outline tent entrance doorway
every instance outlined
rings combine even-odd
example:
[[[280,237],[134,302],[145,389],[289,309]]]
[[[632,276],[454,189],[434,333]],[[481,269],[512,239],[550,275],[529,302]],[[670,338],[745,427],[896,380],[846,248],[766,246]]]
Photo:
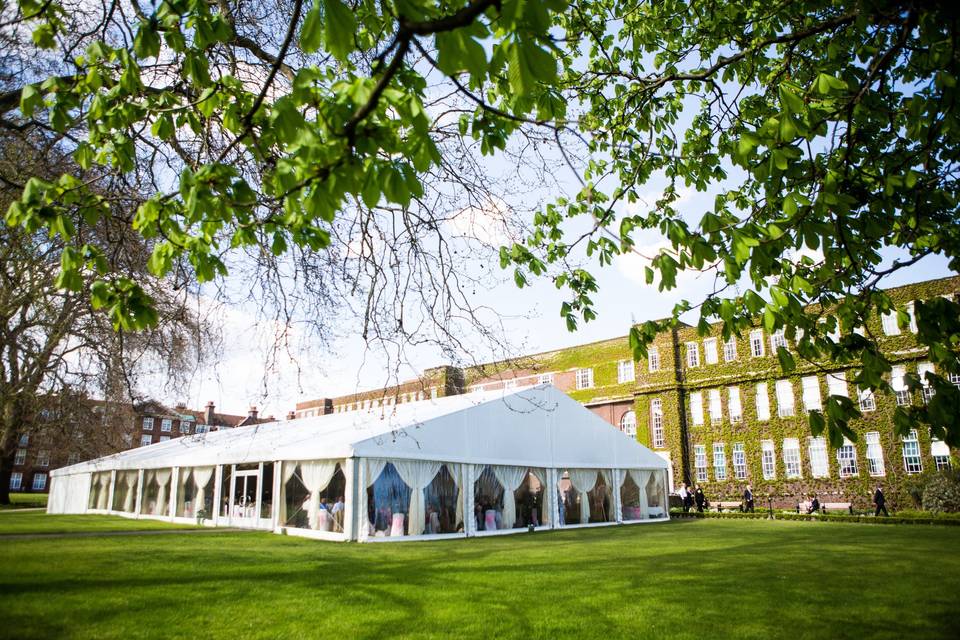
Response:
[[[271,525],[272,500],[270,498],[272,479],[272,463],[265,474],[264,464],[250,464],[232,465],[223,469],[230,472],[229,487],[223,486],[228,491],[227,512],[230,526],[246,528],[260,528],[269,529]]]

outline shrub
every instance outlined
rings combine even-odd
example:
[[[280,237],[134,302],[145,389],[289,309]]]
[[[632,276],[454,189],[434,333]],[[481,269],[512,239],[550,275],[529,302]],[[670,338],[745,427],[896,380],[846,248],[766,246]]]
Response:
[[[936,513],[944,512],[951,513],[960,512],[960,471],[943,471],[935,475],[926,483],[923,494],[922,504],[924,510]]]

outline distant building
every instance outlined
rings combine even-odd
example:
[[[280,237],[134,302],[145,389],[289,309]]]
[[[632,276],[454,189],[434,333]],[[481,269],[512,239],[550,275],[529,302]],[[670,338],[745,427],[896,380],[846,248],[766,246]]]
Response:
[[[720,323],[712,324],[708,335],[700,336],[696,328],[685,325],[657,336],[646,359],[635,363],[627,336],[467,368],[443,367],[427,370],[421,378],[384,389],[304,402],[296,406],[296,417],[346,411],[389,411],[390,405],[438,396],[550,383],[564,391],[622,431],[637,438],[671,463],[673,482],[701,483],[711,498],[738,498],[749,482],[757,496],[783,506],[794,504],[807,494],[819,493],[822,502],[849,502],[865,507],[876,484],[883,484],[889,500],[908,508],[907,479],[926,470],[950,468],[952,453],[944,442],[933,440],[926,429],[914,430],[903,440],[894,434],[892,418],[896,406],[925,402],[933,388],[915,394],[906,390],[903,375],[934,370],[923,346],[917,343],[915,325],[901,329],[893,316],[871,320],[864,329],[877,338],[879,345],[893,364],[893,394],[873,394],[852,385],[853,369],[828,362],[807,363],[798,358],[796,371],[783,375],[776,354],[778,346],[795,349],[781,332],[770,336],[760,325],[729,340],[722,340]],[[807,411],[824,410],[828,395],[846,395],[857,405],[863,417],[850,423],[858,439],[832,451],[824,437],[811,437]],[[939,296],[958,296],[960,277],[949,277],[888,290],[895,303],[911,308],[911,301]],[[950,379],[960,386],[960,376]]]

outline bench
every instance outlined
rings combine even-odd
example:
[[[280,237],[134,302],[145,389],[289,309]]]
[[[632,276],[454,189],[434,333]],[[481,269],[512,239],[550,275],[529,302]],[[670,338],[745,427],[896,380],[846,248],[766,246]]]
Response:
[[[804,501],[798,503],[796,512],[799,514],[807,514],[811,513],[811,501]],[[825,507],[822,503],[820,506],[821,511]]]
[[[723,512],[724,509],[731,510],[736,510],[738,511],[742,509],[742,501],[720,501],[714,504],[718,512]]]
[[[826,513],[829,511],[847,511],[851,515],[853,515],[852,503],[846,502],[833,502],[829,503],[821,503],[821,512]]]

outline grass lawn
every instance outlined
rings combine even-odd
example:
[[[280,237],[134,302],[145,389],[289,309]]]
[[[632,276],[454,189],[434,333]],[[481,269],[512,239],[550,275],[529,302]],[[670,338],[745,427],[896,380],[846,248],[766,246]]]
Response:
[[[217,532],[189,535],[3,541],[0,545],[0,599],[4,604],[0,636],[14,638],[372,638],[548,638],[703,637],[942,638],[960,635],[960,528],[791,522],[705,520],[440,542],[357,545],[319,542],[269,534]],[[6,516],[0,516],[0,532],[6,531]]]
[[[48,494],[34,493],[11,493],[10,496],[11,505],[0,505],[0,510],[6,510],[26,508],[36,508],[40,507],[45,508],[47,505]]]
[[[197,528],[196,526],[161,522],[153,520],[134,520],[116,516],[94,515],[48,515],[43,512],[18,512],[11,510],[0,514],[0,544],[3,544],[3,534],[31,534],[85,532],[105,532]]]

